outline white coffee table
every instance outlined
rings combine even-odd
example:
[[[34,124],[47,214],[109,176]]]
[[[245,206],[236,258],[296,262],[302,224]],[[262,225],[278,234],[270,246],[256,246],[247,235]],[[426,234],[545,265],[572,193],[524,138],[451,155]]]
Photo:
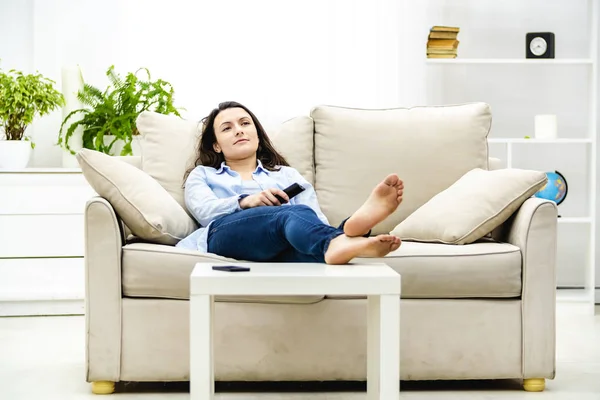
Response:
[[[329,266],[324,264],[296,263],[236,263],[235,265],[251,267],[251,272],[225,272],[212,270],[212,266],[217,264],[197,263],[191,275],[190,291],[190,391],[192,400],[208,400],[214,398],[214,371],[213,336],[214,296],[221,295],[235,296],[260,295],[368,295],[367,391],[369,400],[393,400],[399,398],[400,361],[400,305],[401,279],[399,274],[385,264],[360,264]]]

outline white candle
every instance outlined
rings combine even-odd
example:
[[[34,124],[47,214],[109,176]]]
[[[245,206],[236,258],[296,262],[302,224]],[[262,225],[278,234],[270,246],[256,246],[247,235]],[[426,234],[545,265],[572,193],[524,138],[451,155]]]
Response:
[[[77,92],[83,88],[83,78],[80,67],[77,65],[71,65],[62,67],[62,93],[65,98],[65,105],[63,108],[63,119],[71,112],[82,107],[81,103],[77,98]]]
[[[82,103],[77,98],[78,92],[83,88],[84,82],[81,68],[77,65],[69,65],[63,67],[61,72],[62,82],[62,93],[65,99],[65,105],[62,109],[62,121],[73,111],[83,107]],[[68,141],[70,149],[77,152],[83,147],[82,140],[83,127],[78,127]],[[76,159],[65,149],[63,152],[63,167],[79,167]],[[81,118],[82,114],[74,114],[65,125],[62,133],[64,142],[64,136],[72,123],[77,121]],[[63,147],[65,146],[63,142]]]
[[[557,139],[557,116],[548,114],[549,115],[535,115],[535,139]]]

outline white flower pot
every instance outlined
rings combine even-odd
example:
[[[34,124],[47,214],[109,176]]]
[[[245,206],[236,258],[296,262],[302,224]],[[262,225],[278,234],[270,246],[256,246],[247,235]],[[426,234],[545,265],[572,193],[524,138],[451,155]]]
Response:
[[[29,161],[32,149],[31,146],[31,142],[23,140],[0,140],[0,168],[5,169],[21,169],[26,168]]]

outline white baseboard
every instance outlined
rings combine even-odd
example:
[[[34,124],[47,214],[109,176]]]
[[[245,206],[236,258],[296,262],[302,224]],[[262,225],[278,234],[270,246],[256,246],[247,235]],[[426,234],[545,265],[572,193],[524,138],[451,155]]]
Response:
[[[0,301],[0,317],[17,316],[40,316],[63,315],[84,315],[85,311],[85,304],[83,299],[66,299],[64,300],[38,300]]]

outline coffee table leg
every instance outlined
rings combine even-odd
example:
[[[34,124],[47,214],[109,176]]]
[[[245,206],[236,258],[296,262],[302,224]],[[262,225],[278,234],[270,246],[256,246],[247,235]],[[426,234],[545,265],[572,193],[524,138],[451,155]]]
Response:
[[[214,397],[214,380],[213,335],[214,301],[213,296],[203,295],[191,296],[190,305],[190,397],[193,400],[212,400]]]
[[[400,314],[400,297],[396,295],[383,295],[379,296],[368,296],[368,338],[367,361],[367,400],[392,400],[399,399],[399,387],[400,373],[399,369],[400,359]]]

